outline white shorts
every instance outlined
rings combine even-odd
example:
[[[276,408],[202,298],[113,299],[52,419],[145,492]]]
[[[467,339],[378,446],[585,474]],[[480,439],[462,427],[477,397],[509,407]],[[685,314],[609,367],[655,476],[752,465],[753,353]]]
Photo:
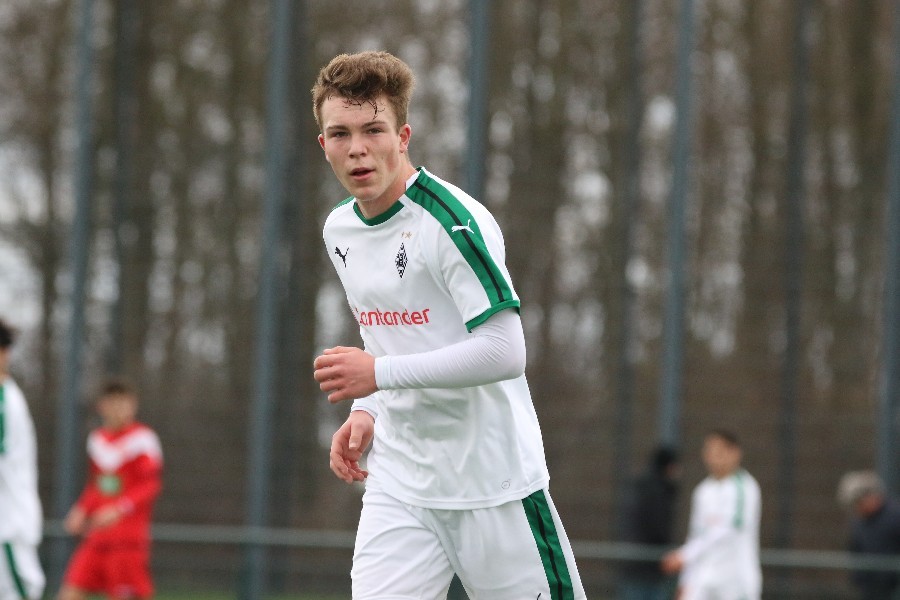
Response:
[[[760,600],[759,593],[752,594],[733,589],[724,589],[705,588],[701,589],[684,589],[680,600]]]
[[[570,545],[556,510],[546,489],[524,499],[485,509],[463,510],[438,510],[409,506],[378,490],[367,488],[364,496],[352,566],[352,596],[354,600],[445,600],[454,572],[458,575],[471,600],[583,600],[585,596]]]
[[[746,586],[738,584],[720,584],[716,585],[686,586],[682,588],[682,593],[681,600],[761,600],[760,590],[750,589]]]
[[[41,597],[45,586],[45,578],[40,563],[36,546],[11,542],[3,542],[0,546],[0,600],[35,600]]]

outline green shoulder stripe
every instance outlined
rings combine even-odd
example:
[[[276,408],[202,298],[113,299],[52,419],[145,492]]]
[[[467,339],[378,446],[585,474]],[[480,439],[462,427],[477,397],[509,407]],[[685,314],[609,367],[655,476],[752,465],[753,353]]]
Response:
[[[332,209],[333,210],[348,203],[353,201],[355,197],[351,196],[347,198],[346,198],[334,206]]]
[[[444,228],[480,281],[489,299],[492,306],[501,305],[518,306],[509,283],[491,256],[485,244],[477,223],[470,212],[455,195],[424,172],[420,172],[419,176],[407,191],[407,197],[430,213]]]
[[[740,529],[743,527],[745,498],[745,490],[743,472],[739,470],[734,476],[735,482],[737,489],[737,495],[735,511],[733,522],[733,527],[736,529]]]

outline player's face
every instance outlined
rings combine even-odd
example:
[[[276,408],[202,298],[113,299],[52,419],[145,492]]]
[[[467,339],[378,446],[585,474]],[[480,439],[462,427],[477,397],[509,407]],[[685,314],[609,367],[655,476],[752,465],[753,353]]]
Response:
[[[10,352],[9,348],[0,348],[0,378],[5,378],[8,373],[8,369],[9,357]]]
[[[720,479],[729,475],[738,469],[741,459],[741,449],[714,435],[706,438],[702,452],[702,459],[709,473],[714,477]]]
[[[97,411],[103,423],[104,427],[114,431],[120,429],[133,422],[136,415],[137,407],[137,399],[133,396],[129,394],[110,394],[100,398],[97,403]]]
[[[339,181],[359,202],[359,207],[365,217],[370,218],[385,212],[405,192],[405,180],[415,172],[406,154],[411,134],[411,127],[406,123],[398,129],[393,108],[382,95],[373,102],[354,103],[342,97],[333,96],[325,100],[320,110],[323,132],[318,138],[326,157]]]

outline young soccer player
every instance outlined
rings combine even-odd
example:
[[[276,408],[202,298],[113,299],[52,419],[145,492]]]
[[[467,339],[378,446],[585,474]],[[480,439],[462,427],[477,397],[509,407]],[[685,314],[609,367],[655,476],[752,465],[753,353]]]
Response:
[[[87,445],[89,460],[89,479],[80,497],[67,515],[64,524],[70,534],[83,536],[83,540],[70,560],[59,596],[59,600],[84,600],[90,593],[104,593],[112,600],[146,599],[152,597],[153,589],[149,568],[151,511],[161,488],[162,455],[159,439],[153,430],[136,420],[138,397],[131,385],[119,380],[108,380],[102,388],[95,406],[103,424],[89,434]]]
[[[410,162],[409,151],[412,129],[406,120],[414,77],[406,63],[383,51],[338,56],[320,71],[313,90],[314,113],[320,129],[319,142],[337,178],[351,195],[328,215],[323,232],[326,248],[343,285],[366,348],[334,347],[315,359],[315,377],[331,402],[354,400],[349,417],[333,436],[330,458],[332,471],[345,482],[367,480],[351,572],[354,600],[445,598],[455,572],[473,600],[578,599],[585,597],[569,543],[547,488],[549,479],[538,422],[524,374],[525,346],[517,297],[504,262],[505,254],[501,230],[487,209],[458,188]],[[358,462],[374,439],[365,471]]]
[[[706,435],[702,452],[702,458],[709,474],[695,489],[692,495],[688,537],[685,544],[664,557],[662,567],[667,574],[681,572],[679,584],[679,600],[715,600],[719,599],[760,600],[762,580],[759,558],[759,532],[761,509],[760,489],[755,479],[741,466],[742,450],[735,435],[725,430],[715,430]]]
[[[34,427],[24,395],[9,374],[9,359],[15,336],[15,330],[0,318],[0,600],[27,600],[40,598],[45,585],[45,578],[38,558],[38,548],[42,535],[42,509],[38,494],[37,448]]]

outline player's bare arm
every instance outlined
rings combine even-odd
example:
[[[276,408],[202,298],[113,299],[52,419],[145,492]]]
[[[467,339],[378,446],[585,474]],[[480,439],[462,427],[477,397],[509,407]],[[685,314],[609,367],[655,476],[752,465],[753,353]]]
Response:
[[[68,513],[64,521],[64,528],[66,532],[72,535],[79,535],[85,531],[87,518],[85,511],[76,505]]]
[[[123,513],[121,509],[114,505],[107,505],[98,510],[91,520],[91,528],[101,528],[108,527],[118,522],[121,518]]]
[[[370,354],[358,348],[338,346],[334,348],[326,349],[314,362],[314,378],[320,385],[320,389],[328,394],[328,400],[332,403],[360,398],[370,395],[378,390],[375,375],[375,358]]]
[[[330,468],[338,478],[348,483],[356,481],[363,481],[368,476],[368,472],[360,468],[359,461],[365,450],[371,442],[374,434],[374,418],[367,412],[361,410],[351,411],[347,421],[333,434],[330,456]]]
[[[669,552],[663,557],[661,565],[662,571],[667,574],[674,574],[681,571],[684,563],[681,551],[677,549]]]

